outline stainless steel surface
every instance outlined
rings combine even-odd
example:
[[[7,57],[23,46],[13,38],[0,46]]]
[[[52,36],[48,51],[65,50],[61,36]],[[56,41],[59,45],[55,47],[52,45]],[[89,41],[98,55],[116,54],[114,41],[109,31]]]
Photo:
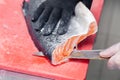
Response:
[[[101,17],[100,23],[99,24],[99,28],[95,42],[94,49],[105,49],[116,43],[120,42],[120,0],[103,0],[105,1],[103,11]],[[120,80],[120,70],[109,70],[107,67],[107,61],[103,61],[97,60],[95,61],[91,60],[89,66],[87,75],[87,79],[85,80]]]
[[[20,73],[10,71],[4,70],[0,70],[0,80],[52,80],[54,79],[50,79],[38,76],[40,77],[37,76],[34,76]]]

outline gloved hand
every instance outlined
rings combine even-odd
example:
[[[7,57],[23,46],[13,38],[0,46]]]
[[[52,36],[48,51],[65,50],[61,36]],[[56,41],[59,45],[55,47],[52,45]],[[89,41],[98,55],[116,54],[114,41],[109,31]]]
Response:
[[[120,43],[118,43],[114,45],[104,51],[100,53],[100,56],[103,57],[108,58],[106,57],[111,57],[108,61],[108,67],[111,69],[117,69],[115,68],[120,69]]]
[[[74,9],[76,5],[80,0],[47,0],[41,4],[36,10],[34,13],[33,18],[32,16],[32,21],[35,22],[38,20],[39,17],[39,26],[36,30],[41,32],[42,34],[46,36],[52,33],[54,30],[59,20],[60,20],[60,23],[58,28],[57,31],[58,34],[61,35],[66,33],[68,29],[68,23],[71,17],[74,13]],[[87,4],[88,7],[90,7],[92,2],[92,0],[84,0],[83,3]],[[90,2],[89,4],[87,3]]]

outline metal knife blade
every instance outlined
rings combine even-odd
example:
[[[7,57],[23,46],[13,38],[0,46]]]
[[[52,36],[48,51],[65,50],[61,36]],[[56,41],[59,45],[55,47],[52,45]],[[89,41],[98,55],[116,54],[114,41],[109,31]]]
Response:
[[[100,52],[104,50],[74,50],[70,55],[68,58],[73,59],[94,59],[98,60],[105,59],[110,59],[108,58],[104,58],[99,55]],[[45,55],[41,52],[37,52],[32,55],[39,56],[43,56]]]
[[[96,60],[101,59],[110,59],[108,58],[104,58],[99,55],[100,52],[104,50],[75,50],[71,53],[70,58],[75,59],[98,59]]]

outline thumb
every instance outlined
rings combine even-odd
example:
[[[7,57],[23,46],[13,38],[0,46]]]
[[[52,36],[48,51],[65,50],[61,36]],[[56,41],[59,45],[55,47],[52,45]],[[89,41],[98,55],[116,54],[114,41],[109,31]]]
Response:
[[[120,43],[118,43],[114,45],[105,50],[101,52],[100,51],[100,56],[103,57],[110,57],[117,53],[120,49]]]

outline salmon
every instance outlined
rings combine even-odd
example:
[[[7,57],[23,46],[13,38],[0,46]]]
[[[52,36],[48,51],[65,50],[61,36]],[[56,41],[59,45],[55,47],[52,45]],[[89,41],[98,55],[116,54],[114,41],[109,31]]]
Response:
[[[95,19],[93,15],[87,7],[81,2],[80,2],[76,5],[75,12],[75,16],[72,17],[69,23],[69,28],[67,33],[63,35],[60,35],[56,34],[56,28],[54,31],[51,35],[47,36],[43,36],[40,32],[35,30],[35,28],[39,26],[38,23],[40,22],[33,23],[31,20],[32,15],[36,8],[39,4],[37,4],[42,2],[42,0],[32,0],[28,3],[27,1],[26,5],[25,3],[23,9],[26,22],[27,22],[29,32],[33,41],[38,49],[43,52],[46,57],[50,60],[53,65],[61,64],[62,63],[68,61],[68,58],[73,50],[76,49],[77,49],[77,45],[82,41],[87,38],[87,37],[96,33],[98,28],[97,29],[97,24]],[[59,21],[57,25],[58,27],[59,25]]]

